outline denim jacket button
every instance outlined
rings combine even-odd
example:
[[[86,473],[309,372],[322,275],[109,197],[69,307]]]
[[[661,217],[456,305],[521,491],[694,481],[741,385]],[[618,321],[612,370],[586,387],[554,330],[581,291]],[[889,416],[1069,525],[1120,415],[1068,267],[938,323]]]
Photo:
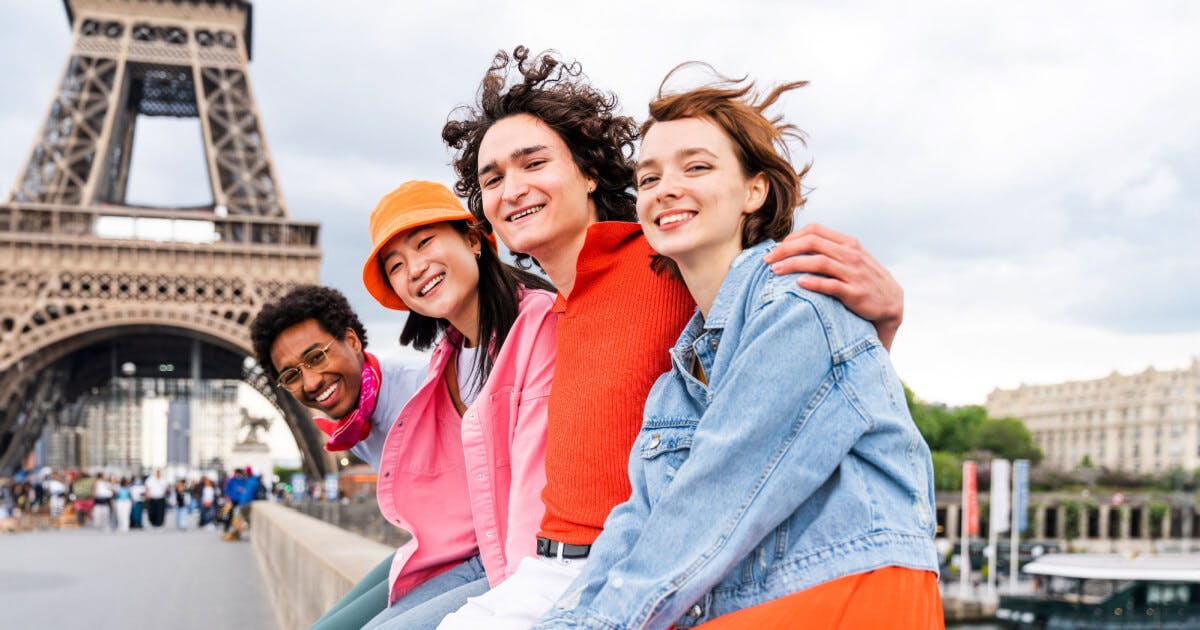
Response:
[[[703,612],[702,608],[699,604],[695,604],[690,608],[688,612],[688,616],[694,619],[697,619],[702,616]]]
[[[647,444],[647,448],[653,449],[657,447],[661,442],[661,434],[655,434],[651,441]]]

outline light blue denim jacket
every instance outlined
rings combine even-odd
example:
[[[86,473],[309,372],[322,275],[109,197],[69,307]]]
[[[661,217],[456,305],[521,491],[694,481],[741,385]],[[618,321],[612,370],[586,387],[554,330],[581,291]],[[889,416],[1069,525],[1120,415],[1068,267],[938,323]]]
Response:
[[[630,455],[631,498],[611,511],[583,572],[537,628],[641,629],[691,626],[840,577],[890,566],[937,571],[931,454],[909,415],[901,384],[871,324],[851,314],[839,301],[798,287],[795,275],[776,276],[761,260],[776,243],[768,241],[743,251],[734,261],[705,320],[698,311],[671,351],[673,367],[653,386],[646,405],[643,427]],[[709,382],[707,386],[692,375],[697,357]]]

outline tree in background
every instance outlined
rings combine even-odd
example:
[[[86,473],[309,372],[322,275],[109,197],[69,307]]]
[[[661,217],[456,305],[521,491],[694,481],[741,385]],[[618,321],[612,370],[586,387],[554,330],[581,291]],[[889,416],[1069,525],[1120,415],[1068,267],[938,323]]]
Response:
[[[905,385],[906,401],[914,422],[932,451],[936,486],[938,490],[961,490],[961,462],[964,455],[977,452],[981,455],[1010,459],[1027,459],[1035,464],[1041,461],[1043,454],[1035,445],[1031,436],[1020,420],[1013,418],[990,418],[984,407],[975,405],[951,408],[941,404],[923,402]]]

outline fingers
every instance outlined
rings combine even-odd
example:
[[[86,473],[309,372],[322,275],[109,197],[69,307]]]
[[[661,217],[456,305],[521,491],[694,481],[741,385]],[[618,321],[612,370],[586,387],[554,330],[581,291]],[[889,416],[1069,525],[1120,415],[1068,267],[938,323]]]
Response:
[[[808,223],[792,233],[789,237],[810,235],[815,236],[848,246],[858,247],[857,240],[851,236],[818,223]]]
[[[797,279],[797,284],[805,289],[833,297],[845,303],[850,299],[855,292],[852,285],[833,278],[807,275]]]
[[[763,258],[768,263],[776,262],[790,256],[819,253],[826,255],[847,264],[857,264],[857,259],[867,254],[856,239],[817,224],[808,224],[799,230],[788,235],[783,241]]]
[[[829,256],[820,254],[811,254],[813,255],[791,256],[770,265],[772,271],[778,275],[797,273],[816,274],[833,278],[841,282],[851,281],[850,273],[854,269]]]

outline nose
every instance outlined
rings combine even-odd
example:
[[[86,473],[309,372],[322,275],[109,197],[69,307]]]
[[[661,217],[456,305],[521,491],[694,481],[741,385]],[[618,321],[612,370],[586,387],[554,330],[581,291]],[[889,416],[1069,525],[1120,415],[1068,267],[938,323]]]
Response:
[[[417,252],[415,255],[410,256],[410,263],[408,268],[411,280],[415,281],[420,279],[425,273],[428,267],[428,262],[425,256]]]
[[[323,379],[318,371],[303,366],[299,366],[301,374],[303,391],[314,393],[321,385]]]
[[[655,196],[657,201],[668,201],[677,199],[682,196],[681,176],[673,172],[665,172],[660,175],[660,180],[658,184],[655,188]]]
[[[503,183],[503,187],[502,200],[509,205],[514,205],[518,203],[523,196],[530,190],[528,185],[521,176],[519,172],[506,174]]]

